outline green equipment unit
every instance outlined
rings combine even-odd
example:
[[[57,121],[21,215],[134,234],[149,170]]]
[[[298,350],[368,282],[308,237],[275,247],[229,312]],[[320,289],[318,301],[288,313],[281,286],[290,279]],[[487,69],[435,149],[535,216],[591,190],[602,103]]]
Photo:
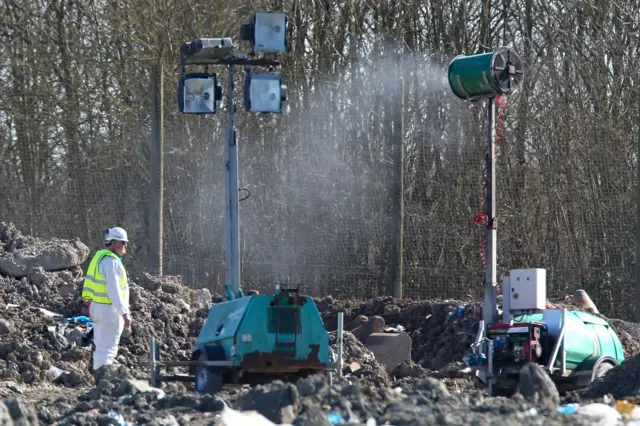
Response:
[[[564,351],[565,369],[573,371],[585,370],[585,366],[592,367],[589,360],[594,357],[606,356],[620,364],[624,359],[624,349],[619,338],[609,323],[596,315],[580,311],[567,310],[564,318],[565,324]],[[524,315],[514,319],[514,326],[525,323],[545,323],[545,315],[541,313]],[[562,357],[556,361],[557,367],[562,368]],[[558,331],[562,328],[562,318],[559,325]],[[552,329],[550,335],[554,334]],[[554,310],[557,312],[562,310]]]
[[[448,67],[448,78],[450,87],[455,95],[464,100],[476,100],[511,94],[521,84],[524,74],[524,67],[520,57],[512,48],[504,47],[492,52],[468,56],[462,55],[455,56]]]
[[[210,310],[192,351],[191,361],[163,362],[159,360],[158,343],[151,341],[151,385],[156,386],[161,381],[195,381],[196,390],[203,393],[214,393],[220,391],[224,384],[254,383],[275,378],[294,378],[313,373],[335,371],[335,356],[330,346],[329,335],[325,328],[321,316],[310,296],[301,296],[297,287],[278,287],[273,295],[255,295],[238,298],[214,305]],[[160,367],[184,366],[189,368],[189,375],[161,376]]]
[[[482,318],[468,361],[480,383],[487,386],[490,394],[514,392],[517,386],[520,371],[526,363],[537,363],[545,369],[560,391],[585,387],[625,359],[621,341],[610,325],[598,316],[582,312],[563,309],[548,309],[546,303],[546,269],[513,269],[503,279],[502,316],[498,313],[497,234],[495,159],[495,98],[515,92],[523,82],[524,66],[518,54],[510,48],[504,47],[492,52],[468,56],[456,56],[449,65],[448,74],[450,88],[457,98],[469,101],[487,100],[487,146],[485,175],[487,192],[485,205],[486,259]]]
[[[478,378],[487,385],[493,395],[513,393],[516,389],[520,370],[526,363],[538,363],[549,373],[559,391],[568,391],[586,387],[625,359],[622,343],[610,324],[598,316],[590,313],[562,308],[546,308],[546,271],[542,269],[512,270],[503,280],[504,295],[502,318],[486,327],[486,335],[481,323],[473,354],[469,357],[470,363],[478,373]]]

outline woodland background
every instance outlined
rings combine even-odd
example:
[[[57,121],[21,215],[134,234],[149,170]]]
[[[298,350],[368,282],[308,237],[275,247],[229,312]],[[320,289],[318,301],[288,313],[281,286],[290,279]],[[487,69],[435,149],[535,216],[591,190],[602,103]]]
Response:
[[[182,275],[187,284],[221,292],[224,284],[224,213],[223,142],[226,102],[219,102],[217,116],[181,116],[177,106],[178,46],[197,37],[230,36],[240,43],[239,30],[253,10],[282,10],[289,13],[289,52],[282,69],[289,92],[286,111],[280,116],[247,114],[238,93],[238,138],[240,146],[240,185],[251,193],[240,205],[243,288],[264,288],[277,279],[303,284],[305,293],[363,298],[392,293],[394,283],[402,283],[405,298],[478,298],[482,289],[481,227],[472,220],[481,209],[483,165],[486,148],[486,107],[457,100],[446,83],[446,67],[455,55],[490,51],[504,44],[515,49],[524,59],[526,72],[523,88],[506,99],[497,164],[499,272],[528,267],[547,267],[550,295],[557,298],[584,287],[605,314],[628,319],[634,308],[640,91],[640,5],[638,0],[479,0],[291,0],[287,1],[101,0],[2,0],[0,16],[0,220],[15,223],[23,232],[42,237],[79,238],[97,250],[104,227],[124,226],[133,242],[126,263],[135,274],[147,270],[156,234],[150,224],[150,205],[157,201],[150,159],[155,91],[161,95],[164,185],[162,273]],[[226,74],[222,68],[218,77],[225,88]],[[237,72],[239,90],[244,76]]]

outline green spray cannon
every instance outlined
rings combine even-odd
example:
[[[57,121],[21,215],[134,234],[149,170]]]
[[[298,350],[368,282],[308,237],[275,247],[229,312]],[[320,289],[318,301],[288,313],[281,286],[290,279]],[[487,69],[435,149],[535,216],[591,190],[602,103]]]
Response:
[[[502,47],[493,52],[483,53],[469,56],[459,55],[453,58],[448,69],[448,78],[450,87],[456,96],[464,100],[475,100],[491,98],[512,93],[521,85],[524,75],[524,66],[520,57],[513,49],[506,47]]]
[[[503,297],[501,314],[497,308],[497,244],[495,146],[495,110],[496,98],[513,94],[522,84],[524,73],[523,61],[512,48],[502,47],[495,51],[467,56],[461,55],[454,57],[448,68],[449,85],[455,96],[465,101],[475,102],[485,99],[487,106],[486,198],[486,228],[487,236],[485,249],[486,265],[484,281],[484,301],[481,320],[468,362],[479,385],[487,387],[490,395],[511,395],[517,388],[520,370],[526,363],[538,363],[547,372],[560,391],[568,391],[587,387],[624,360],[624,350],[619,337],[609,323],[595,314],[547,306],[547,274],[544,268],[515,269],[504,275],[502,281]]]

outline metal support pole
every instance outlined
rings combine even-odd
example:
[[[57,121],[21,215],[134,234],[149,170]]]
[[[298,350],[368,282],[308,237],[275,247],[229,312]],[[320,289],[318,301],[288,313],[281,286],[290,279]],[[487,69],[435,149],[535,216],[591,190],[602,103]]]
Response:
[[[493,377],[494,377],[493,358],[493,341],[489,340],[486,342],[487,346],[487,376],[488,388],[489,396],[494,396],[493,391],[493,386],[494,382]]]
[[[638,139],[636,145],[636,196],[635,200],[636,208],[635,239],[636,244],[635,253],[635,322],[640,324],[640,131],[638,134]],[[638,106],[640,109],[640,90],[638,88],[636,97]]]
[[[343,327],[344,329],[343,319],[344,317],[343,312],[338,312],[337,317],[337,343],[338,355],[337,353],[338,361],[338,369],[337,374],[338,378],[343,378],[342,370],[343,372]]]
[[[497,234],[496,211],[495,172],[495,104],[494,98],[490,98],[487,103],[488,135],[488,151],[486,155],[487,194],[486,201],[487,226],[486,245],[486,263],[484,287],[484,299],[483,318],[487,326],[495,322],[497,318],[497,303],[496,296],[497,274]]]
[[[227,295],[230,300],[237,298],[240,287],[239,244],[239,211],[238,168],[238,151],[235,128],[234,75],[234,64],[228,64],[227,122],[225,142],[225,181],[227,206],[226,207],[226,255],[225,274]]]
[[[150,339],[149,350],[149,355],[150,361],[149,359],[150,377],[150,386],[157,387],[158,383],[156,371],[156,346],[155,339],[152,335]]]
[[[151,274],[159,276],[163,275],[163,68],[161,62],[153,65],[151,72],[151,126],[150,159],[149,214],[149,227],[148,232],[149,250],[148,267]]]
[[[562,315],[562,325],[565,331],[562,335],[562,341],[561,364],[561,372],[563,376],[566,372],[566,331],[567,327],[566,323],[567,317],[567,310],[563,308]]]

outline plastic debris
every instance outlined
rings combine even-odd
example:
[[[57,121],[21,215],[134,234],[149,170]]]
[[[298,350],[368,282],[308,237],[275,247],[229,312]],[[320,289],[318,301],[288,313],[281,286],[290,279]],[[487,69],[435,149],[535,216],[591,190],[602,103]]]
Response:
[[[627,425],[640,425],[640,406],[637,405],[626,400],[619,400],[615,402],[615,406],[618,413],[622,415],[625,420]]]
[[[19,394],[22,394],[23,392],[22,388],[16,384],[11,384],[7,386],[9,387],[8,388],[15,392]]]
[[[53,381],[55,380],[63,374],[67,372],[63,370],[54,366],[52,366],[44,373]]]
[[[487,358],[485,354],[483,353],[480,354],[476,353],[472,353],[463,359],[468,365],[474,367],[472,366],[485,365],[487,362]]]
[[[460,305],[458,305],[455,311],[452,311],[448,313],[448,316],[449,318],[454,317],[460,318],[464,316],[465,309],[464,306]]]
[[[569,405],[558,406],[556,410],[558,412],[564,414],[574,414],[578,412],[579,405],[575,404],[567,404]]]
[[[618,412],[623,415],[631,415],[636,405],[625,400],[618,400],[615,405]]]
[[[127,426],[127,424],[122,415],[112,410],[111,409],[108,413],[108,416],[116,421],[119,426]]]
[[[46,316],[52,318],[61,317],[62,315],[46,309],[44,308],[38,307],[39,311]]]
[[[356,424],[360,425],[361,423],[360,419],[354,416],[347,421],[343,417],[340,413],[336,411],[331,411],[328,416],[328,422],[333,425],[337,425]],[[376,426],[375,419],[370,418],[367,422],[367,426],[374,425],[372,426]],[[373,421],[373,423],[370,422]]]
[[[339,412],[333,411],[329,413],[328,418],[328,422],[333,425],[336,425],[343,424],[345,421],[341,414]]]
[[[618,424],[618,421],[622,419],[622,417],[618,411],[614,408],[610,406],[603,403],[592,403],[583,406],[579,406],[578,413],[582,415],[588,416],[598,420],[599,424],[606,425],[613,424]],[[595,422],[592,424],[596,424]]]
[[[221,415],[222,426],[276,426],[275,424],[260,414],[256,411],[238,411],[229,407],[223,402],[225,405]],[[287,424],[277,425],[280,426],[292,426]]]
[[[84,324],[88,326],[89,327],[93,327],[93,323],[89,317],[80,315],[81,316],[70,317],[72,318],[67,318],[67,322],[74,324]]]

